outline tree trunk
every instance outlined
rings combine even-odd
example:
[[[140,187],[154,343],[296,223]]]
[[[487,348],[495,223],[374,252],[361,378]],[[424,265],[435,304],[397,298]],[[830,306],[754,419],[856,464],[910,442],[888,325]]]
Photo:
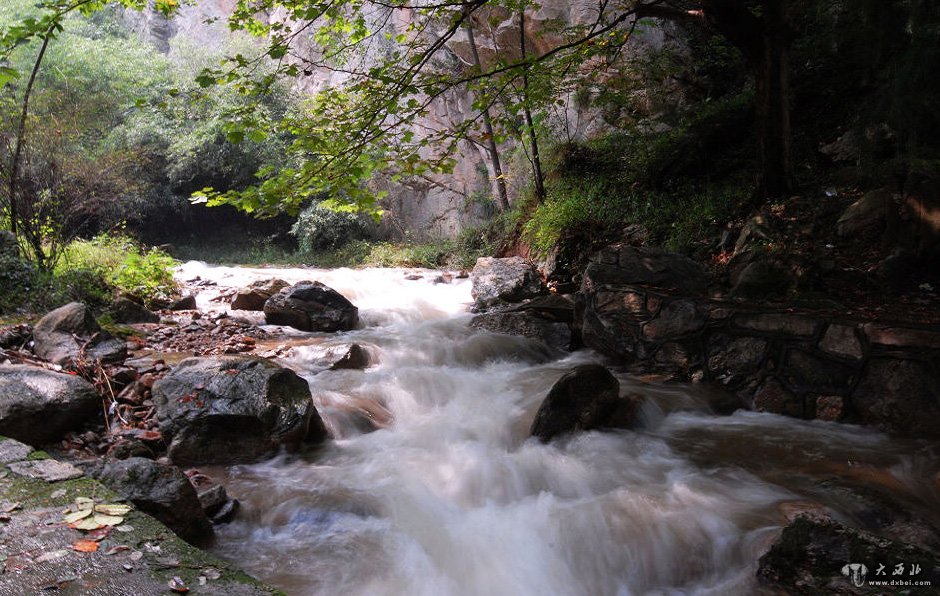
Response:
[[[524,116],[532,153],[532,164],[536,198],[538,203],[544,202],[546,195],[544,184],[544,178],[540,159],[539,146],[529,103],[529,89],[528,64],[523,69],[523,84],[522,88]],[[525,25],[525,13],[523,7],[519,13],[520,24],[519,28],[521,57],[524,61],[527,55],[526,48]]]
[[[20,214],[17,197],[19,172],[22,156],[22,151],[25,141],[31,93],[50,40],[51,30],[42,37],[42,43],[33,67],[25,89],[17,131],[14,151],[11,162],[7,192],[8,196],[10,212],[10,231],[14,236],[18,236],[18,226]]]
[[[482,116],[488,151],[494,172],[497,191],[496,203],[499,211],[506,211],[509,207],[508,195],[492,124],[489,108],[484,106]],[[475,40],[472,21],[468,18],[465,26],[474,64],[477,69],[482,70],[481,62]]]
[[[791,127],[789,98],[790,94],[789,74],[788,37],[785,0],[768,0],[765,4],[764,27],[761,52],[754,64],[756,99],[756,118],[759,153],[761,169],[760,193],[766,198],[774,198],[788,195],[793,187],[793,174],[791,156]]]

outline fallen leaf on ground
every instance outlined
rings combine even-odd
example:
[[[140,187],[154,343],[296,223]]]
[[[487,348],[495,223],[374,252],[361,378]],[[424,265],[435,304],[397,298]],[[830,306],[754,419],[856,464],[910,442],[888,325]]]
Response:
[[[59,489],[55,491],[54,491],[50,494],[50,498],[55,499],[65,496],[67,490],[63,489]]]
[[[90,516],[92,513],[92,509],[87,509],[83,510],[80,510],[66,514],[63,518],[63,521],[68,524],[73,524],[78,522],[78,521]]]
[[[87,517],[74,523],[68,525],[70,527],[78,530],[89,531],[98,529],[102,527],[102,525],[96,522],[93,517]]]
[[[130,551],[132,549],[126,545],[117,545],[108,549],[104,554],[109,556],[114,555],[120,552]]]
[[[202,570],[204,576],[211,580],[218,580],[221,576],[221,572],[214,568],[209,567]]]
[[[92,540],[87,540],[83,539],[75,542],[72,546],[73,550],[80,552],[93,552],[97,551],[99,547],[98,543]]]
[[[22,504],[20,503],[22,502],[16,502],[4,507],[2,511],[5,513],[10,513],[20,508]]]
[[[173,592],[180,593],[185,593],[189,592],[189,588],[188,588],[180,577],[174,577],[167,582],[169,587]]]
[[[100,504],[93,507],[96,512],[111,516],[121,516],[125,515],[131,511],[131,507],[123,504]]]
[[[123,523],[124,519],[123,517],[97,513],[93,515],[93,520],[100,525],[105,526],[115,526]]]
[[[68,555],[69,551],[60,549],[60,550],[45,552],[38,556],[35,560],[35,562],[45,562],[50,561],[64,557]]]
[[[133,526],[132,526],[128,524],[121,524],[123,525],[116,526],[116,528],[115,529],[121,532],[131,532],[134,530]]]

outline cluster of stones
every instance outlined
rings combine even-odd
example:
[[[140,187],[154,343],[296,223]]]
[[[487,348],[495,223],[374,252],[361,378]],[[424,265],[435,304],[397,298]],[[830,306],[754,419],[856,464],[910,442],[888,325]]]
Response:
[[[940,436],[940,429],[934,422],[940,414],[940,331],[894,327],[802,313],[761,310],[711,301],[704,296],[707,278],[699,265],[684,257],[651,249],[622,246],[603,250],[586,269],[579,298],[576,323],[585,345],[624,362],[669,369],[691,378],[704,377],[752,399],[755,409],[802,418],[864,423],[893,432],[922,436]]]

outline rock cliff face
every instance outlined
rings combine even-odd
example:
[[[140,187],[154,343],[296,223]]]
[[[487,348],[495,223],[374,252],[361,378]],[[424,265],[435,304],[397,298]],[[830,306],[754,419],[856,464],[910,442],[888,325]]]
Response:
[[[389,192],[384,204],[386,215],[382,227],[386,235],[393,237],[405,235],[452,237],[463,229],[484,220],[495,208],[492,201],[494,172],[482,144],[465,141],[458,148],[457,164],[452,174],[411,180],[403,183],[377,180],[377,186]],[[126,14],[132,28],[162,51],[169,52],[173,38],[181,36],[194,43],[208,45],[221,43],[228,34],[224,23],[236,4],[235,0],[198,0],[195,6],[185,6],[169,21],[154,11]],[[587,24],[596,20],[597,4],[586,0],[571,2],[544,0],[536,11],[526,14],[526,42],[530,52],[544,53],[560,44],[559,26]],[[486,63],[498,57],[511,59],[520,55],[518,21],[513,14],[501,9],[481,10],[475,21],[476,41],[482,61]],[[600,111],[587,108],[569,91],[559,95],[557,104],[549,117],[549,128],[568,141],[581,140],[602,133],[606,127]],[[468,92],[460,90],[446,94],[434,101],[426,118],[415,125],[416,132],[453,128],[476,115],[471,106],[473,99]],[[458,34],[440,52],[440,59],[459,67],[472,64],[469,42],[465,34]],[[665,44],[663,30],[646,26],[624,50],[630,53],[645,52]],[[507,173],[510,200],[518,196],[527,176],[527,164],[506,163],[503,168]],[[304,91],[314,92],[338,81],[336,73],[318,71],[300,82]],[[396,11],[397,18],[384,25],[392,30],[404,30],[408,23],[408,11]],[[296,51],[315,55],[318,51],[312,40],[298,39]],[[595,83],[600,90],[613,71],[599,65]],[[510,140],[500,148],[504,160],[508,161],[514,144]],[[381,43],[370,52],[382,52]]]

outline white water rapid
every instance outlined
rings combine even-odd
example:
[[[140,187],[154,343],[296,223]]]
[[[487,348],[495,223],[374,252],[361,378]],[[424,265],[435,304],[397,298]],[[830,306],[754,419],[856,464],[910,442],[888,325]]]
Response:
[[[761,590],[754,578],[757,562],[785,521],[783,511],[797,502],[830,500],[826,505],[840,512],[838,501],[818,488],[820,477],[851,478],[859,466],[915,494],[925,491],[920,454],[866,429],[744,412],[726,418],[708,414],[703,387],[646,383],[621,375],[622,391],[644,395],[643,430],[582,434],[544,445],[528,437],[528,428],[549,387],[572,365],[601,359],[590,351],[560,354],[530,340],[474,331],[468,325],[469,281],[434,284],[435,271],[418,271],[424,279],[408,281],[403,270],[232,269],[188,263],[179,278],[199,277],[232,287],[263,277],[319,280],[344,294],[361,309],[361,329],[342,334],[290,334],[296,345],[282,362],[308,379],[317,406],[335,438],[317,450],[299,455],[284,455],[267,462],[212,471],[242,503],[242,511],[233,523],[219,527],[215,552],[291,595],[384,596],[623,596],[637,594],[754,594]],[[366,347],[378,362],[366,370],[328,371],[325,367],[353,341]]]

